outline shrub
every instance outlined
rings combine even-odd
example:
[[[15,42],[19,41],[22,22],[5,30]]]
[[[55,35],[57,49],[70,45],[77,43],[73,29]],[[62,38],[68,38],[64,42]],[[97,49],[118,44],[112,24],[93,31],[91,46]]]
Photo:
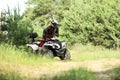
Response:
[[[119,23],[120,25],[119,19],[120,21],[120,16],[119,12],[120,4],[119,6],[120,1],[116,0],[110,0],[109,2],[105,0],[85,0],[78,1],[80,0],[75,0],[75,2],[70,1],[72,2],[70,9],[66,11],[64,11],[63,15],[64,17],[62,22],[61,23],[63,27],[62,29],[63,31],[62,35],[70,44],[75,43],[84,43],[82,44],[93,43],[95,45],[100,45],[104,46],[108,48],[115,48],[120,47],[120,28]]]
[[[5,12],[6,16],[5,16],[7,20],[7,25],[6,23],[7,27],[8,33],[7,37],[3,36],[1,36],[1,42],[5,42],[14,44],[15,45],[20,45],[25,44],[28,39],[28,36],[31,31],[32,33],[32,28],[30,22],[29,24],[29,20],[25,19],[24,18],[21,14],[20,16],[19,8],[17,8],[13,9],[13,11],[8,8],[7,12],[6,10]]]

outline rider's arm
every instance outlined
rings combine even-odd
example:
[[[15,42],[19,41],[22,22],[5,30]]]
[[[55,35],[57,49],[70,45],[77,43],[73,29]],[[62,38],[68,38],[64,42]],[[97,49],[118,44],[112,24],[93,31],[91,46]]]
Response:
[[[55,36],[59,37],[59,28],[58,27],[54,27],[56,28],[55,32]]]

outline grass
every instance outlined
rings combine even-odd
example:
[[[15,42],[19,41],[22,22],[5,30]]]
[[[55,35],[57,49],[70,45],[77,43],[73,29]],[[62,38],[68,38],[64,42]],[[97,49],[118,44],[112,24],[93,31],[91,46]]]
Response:
[[[59,76],[56,76],[52,79],[55,80],[95,80],[95,75],[94,77],[93,73],[89,72],[85,69],[79,68],[81,69],[75,70],[74,69],[67,72],[63,75]]]
[[[110,58],[120,59],[120,49],[117,50],[107,49],[100,46],[93,46],[89,44],[84,46],[79,44],[80,45],[73,45],[75,46],[71,49],[72,59],[74,61],[78,61],[91,60],[106,59],[112,59]]]
[[[7,72],[9,73],[1,74],[0,72],[0,80],[22,80],[22,79],[19,75],[19,74],[12,72]]]
[[[47,76],[43,76],[42,78],[36,79],[29,79],[32,80],[95,80],[95,77],[93,73],[88,71],[86,70],[88,69],[80,68],[76,70],[74,69],[64,72],[63,73],[65,74],[58,75],[51,78],[47,78]],[[27,78],[23,77],[19,76],[21,75],[15,72],[8,72],[4,74],[1,74],[0,72],[0,80],[27,80],[25,79],[30,80]]]
[[[41,57],[39,54],[39,56],[34,54],[25,52],[24,50],[20,50],[15,47],[10,45],[7,45],[3,44],[5,45],[0,45],[0,61],[1,61],[13,64],[15,63],[28,65],[32,65],[33,66],[37,64],[37,66],[39,66],[46,62],[48,63],[49,62],[53,62],[54,60],[44,57]]]
[[[28,53],[23,50],[20,50],[18,49],[14,46],[9,45],[5,44],[1,44],[3,45],[0,45],[0,61],[2,61],[7,62],[12,64],[13,62],[13,64],[16,63],[28,65],[35,65],[40,66],[45,63],[47,62],[48,63],[54,62],[59,60],[58,58],[52,59],[47,58],[45,57],[41,57],[39,54],[39,56],[34,54]],[[79,61],[90,60],[105,59],[103,58],[107,59],[106,58],[110,59],[113,58],[120,59],[120,49],[116,50],[106,49],[102,47],[98,46],[100,47],[96,47],[91,45],[82,46],[84,45],[75,45],[71,48],[73,49],[69,49],[71,54],[72,61]]]
[[[120,66],[117,67],[112,70],[110,70],[106,72],[112,79],[113,80],[120,80]]]
[[[80,68],[76,70],[74,69],[64,72],[62,73],[64,74],[58,75],[56,76],[51,79],[52,80],[95,80],[95,77],[93,73],[88,71],[88,70],[84,68]],[[48,78],[47,80],[49,80]],[[44,80],[45,80],[45,79],[44,78]]]
[[[14,46],[5,44],[1,44],[0,47],[0,76],[0,80],[17,80],[22,79],[22,80],[26,79],[24,77],[20,75],[20,73],[19,69],[15,69],[18,68],[13,66],[20,65],[28,67],[26,66],[30,67],[28,66],[34,67],[32,68],[38,67],[38,68],[46,66],[46,67],[50,67],[49,69],[53,69],[54,67],[52,68],[52,64],[51,66],[48,66],[52,63],[53,64],[55,62],[60,62],[59,58],[50,59],[45,57],[41,57],[41,56],[25,52],[26,51],[18,49]],[[80,45],[75,45],[69,49],[71,54],[72,60],[70,61],[75,62],[77,62],[93,60],[104,59],[112,59],[110,58],[120,59],[120,49],[116,50],[106,49],[102,47],[98,46],[86,45],[87,46],[82,45],[78,44]],[[90,72],[85,69],[81,68],[79,69],[73,69],[69,71],[65,72],[65,74],[61,74],[60,76],[56,76],[51,79],[53,80],[79,80],[77,79],[84,80],[95,80],[94,74]],[[112,74],[117,74],[117,72],[113,72]],[[50,70],[47,72],[52,71]],[[114,78],[116,78],[115,76]]]

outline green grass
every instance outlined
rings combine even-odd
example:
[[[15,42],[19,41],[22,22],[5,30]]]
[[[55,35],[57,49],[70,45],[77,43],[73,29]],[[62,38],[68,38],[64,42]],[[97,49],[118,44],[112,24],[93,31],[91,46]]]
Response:
[[[24,50],[20,50],[18,49],[14,46],[9,45],[5,44],[1,44],[0,47],[0,61],[2,61],[7,62],[12,64],[13,62],[13,64],[16,63],[28,65],[35,65],[39,66],[47,62],[47,63],[56,62],[54,61],[59,61],[59,58],[51,59],[44,57],[39,56],[41,55],[37,55],[25,52]],[[77,45],[73,46],[70,50],[69,48],[71,55],[72,61],[79,61],[90,60],[105,59],[103,58],[107,59],[105,58],[109,59],[113,58],[120,59],[120,49],[116,50],[105,49],[105,48],[98,46],[100,47],[96,47],[91,45],[82,46],[84,45]]]
[[[56,76],[52,78],[48,78],[45,76],[44,76],[41,78],[36,80],[95,80],[95,77],[93,73],[88,71],[86,70],[88,69],[80,68],[76,70],[74,69],[64,72],[63,73],[65,74],[61,74]],[[21,75],[14,72],[7,72],[9,73],[1,74],[0,72],[0,80],[26,80],[27,79],[28,80],[28,78],[23,77],[19,76]],[[31,79],[29,80],[33,80],[35,79]]]
[[[22,80],[22,79],[19,75],[19,74],[12,72],[7,72],[9,73],[1,74],[0,72],[0,80]]]
[[[0,67],[0,80],[16,80],[23,79],[25,78],[20,76],[22,75],[19,75],[19,72],[13,71],[15,70],[11,68],[14,68],[13,65],[17,65],[16,64],[24,66],[32,66],[34,70],[34,67],[43,67],[45,66],[50,67],[46,64],[50,64],[52,63],[61,61],[59,59],[59,58],[50,59],[45,57],[41,57],[40,55],[37,55],[25,52],[24,50],[21,50],[17,48],[14,46],[5,44],[1,44],[0,47],[0,64],[3,64]],[[76,62],[87,61],[91,60],[106,59],[112,59],[110,58],[120,59],[120,49],[116,50],[106,49],[102,47],[98,46],[86,45],[87,46],[82,45],[78,44],[80,45],[75,45],[69,49],[71,54],[72,60],[70,61]],[[78,79],[83,80],[94,80],[95,78],[93,74],[93,73],[90,72],[85,69],[81,68],[76,70],[75,69],[65,72],[65,74],[62,74],[58,76],[53,77],[52,80],[80,80]],[[53,69],[51,64],[50,70],[51,69]],[[117,72],[113,72],[116,74],[117,74]],[[19,70],[20,69],[15,69],[17,70]],[[20,79],[17,79],[18,78]]]
[[[83,69],[79,69],[77,70],[71,70],[67,72],[63,75],[59,76],[56,76],[52,79],[55,80],[95,80],[95,78],[93,74],[93,73],[86,71],[88,70]]]
[[[65,74],[59,75],[58,75],[52,78],[52,80],[95,80],[95,77],[93,73],[88,71],[89,70],[82,68],[80,68],[76,70],[74,69],[70,70],[66,72],[63,73]]]
[[[55,59],[51,59],[44,57],[39,56],[41,55],[37,55],[30,53],[28,53],[23,50],[20,50],[13,46],[9,45],[2,44],[1,46],[0,44],[0,61],[1,61],[13,64],[17,63],[18,64],[33,65],[34,66],[35,65],[39,66],[47,62],[47,63],[55,61],[53,60]]]
[[[115,50],[109,49],[104,48],[100,46],[93,46],[89,44],[90,45],[85,45],[85,46],[78,44],[80,45],[76,45],[71,49],[72,59],[74,61],[78,61],[91,60],[106,59],[112,59],[110,58],[120,59],[120,49]]]
[[[106,72],[112,79],[113,80],[120,80],[120,66],[119,66],[115,68]]]

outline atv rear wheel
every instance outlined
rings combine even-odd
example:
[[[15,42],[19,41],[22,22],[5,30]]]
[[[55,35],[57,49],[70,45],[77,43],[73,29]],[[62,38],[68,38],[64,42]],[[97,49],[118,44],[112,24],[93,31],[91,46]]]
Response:
[[[27,47],[28,54],[29,53],[33,53],[33,49],[31,47]]]
[[[48,50],[45,54],[45,56],[50,58],[54,58],[53,52],[50,50]]]

